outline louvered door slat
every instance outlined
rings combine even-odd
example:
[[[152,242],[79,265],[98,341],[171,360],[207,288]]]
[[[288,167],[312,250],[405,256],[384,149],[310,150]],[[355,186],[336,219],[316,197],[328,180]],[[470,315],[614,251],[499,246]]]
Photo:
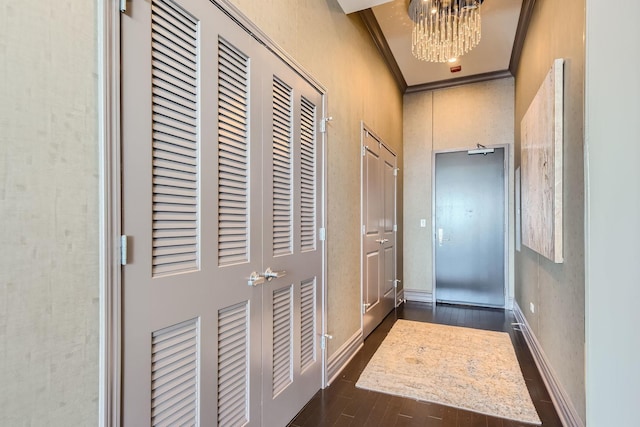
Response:
[[[199,323],[198,319],[193,319],[152,333],[151,363],[152,426],[165,426],[174,425],[175,419],[193,419],[197,417],[199,368],[198,363]]]
[[[167,97],[161,96],[160,91],[156,91],[158,95],[155,99],[158,113],[174,117],[177,120],[188,119],[186,123],[192,126],[196,124],[196,117],[193,109],[180,104]],[[196,94],[189,94],[185,93],[185,95],[193,96]]]
[[[301,210],[301,219],[300,242],[302,251],[311,251],[316,249],[316,197],[317,191],[316,184],[317,180],[316,171],[316,134],[315,130],[316,116],[316,106],[302,96],[301,103],[301,151],[300,164],[301,180],[300,184],[301,190],[301,200],[300,204]]]
[[[248,161],[248,58],[225,40],[219,39],[218,66],[218,130],[219,134],[218,145],[218,233],[219,237],[218,260],[220,265],[226,265],[248,261],[249,214]]]
[[[188,35],[192,18],[183,11],[181,7],[172,2],[156,2],[152,5],[158,12],[159,15],[172,22],[173,27],[175,27],[176,31],[181,31]]]
[[[247,422],[248,406],[247,398],[249,377],[247,372],[249,360],[248,331],[248,307],[246,302],[218,311],[218,422],[219,426],[234,425],[243,425]]]
[[[197,173],[195,166],[173,162],[166,161],[165,159],[159,158],[155,158],[153,161],[153,166],[159,168],[164,169],[166,173],[181,173],[185,175],[181,175],[182,178],[191,177]]]
[[[199,179],[197,171],[199,134],[197,118],[198,114],[198,59],[197,55],[198,37],[198,21],[180,7],[169,1],[154,0],[152,4],[152,68],[153,190],[153,220],[152,271],[154,276],[197,269],[199,253],[198,239],[189,238],[199,233],[198,213],[199,209],[198,191]],[[171,231],[171,238],[157,232],[160,230]]]
[[[190,134],[184,134],[185,138],[176,130],[161,123],[154,123],[153,136],[153,148],[158,152],[158,156],[153,157],[177,163],[184,163],[190,165],[196,165],[196,157],[194,152],[197,146],[192,139],[189,139]]]
[[[273,292],[273,319],[272,323],[273,329],[272,339],[273,343],[273,395],[274,397],[284,390],[293,380],[293,321],[292,317],[293,307],[293,286],[288,286]]]
[[[292,201],[292,177],[293,173],[292,162],[293,120],[293,90],[287,85],[278,79],[274,78],[272,87],[273,107],[272,121],[273,139],[272,143],[273,151],[272,163],[273,167],[273,198],[273,252],[275,256],[286,255],[292,253],[293,240],[292,236],[293,224]]]
[[[301,283],[301,305],[300,309],[301,315],[301,334],[300,338],[301,348],[301,367],[303,371],[316,361],[316,279],[314,278]]]
[[[180,96],[188,108],[191,103],[192,96],[195,95],[194,88],[197,81],[196,81],[188,76],[167,73],[160,64],[154,64],[152,61],[152,67],[156,69],[153,78],[159,91],[165,89],[168,93],[172,93]]]

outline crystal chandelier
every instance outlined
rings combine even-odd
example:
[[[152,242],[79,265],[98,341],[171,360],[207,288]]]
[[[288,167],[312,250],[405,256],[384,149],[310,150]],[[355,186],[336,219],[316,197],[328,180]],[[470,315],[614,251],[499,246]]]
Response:
[[[456,58],[471,50],[479,43],[481,36],[481,25],[480,6],[483,0],[411,0],[409,7],[409,15],[413,22],[412,41],[412,53],[418,59],[431,62],[445,62],[452,58]]]

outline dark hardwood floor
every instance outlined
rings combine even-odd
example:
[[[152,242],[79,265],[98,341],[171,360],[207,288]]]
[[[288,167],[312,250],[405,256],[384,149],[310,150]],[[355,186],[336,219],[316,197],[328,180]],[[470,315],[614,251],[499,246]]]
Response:
[[[364,346],[333,383],[326,389],[320,390],[288,426],[293,427],[358,426],[402,427],[415,426],[452,427],[527,427],[531,425],[492,417],[446,406],[359,389],[354,386],[360,374],[397,319],[403,319],[508,332],[511,337],[527,386],[542,423],[546,427],[561,427],[560,421],[522,334],[513,328],[514,318],[511,311],[447,305],[436,305],[410,302],[402,305],[390,313],[365,341]]]

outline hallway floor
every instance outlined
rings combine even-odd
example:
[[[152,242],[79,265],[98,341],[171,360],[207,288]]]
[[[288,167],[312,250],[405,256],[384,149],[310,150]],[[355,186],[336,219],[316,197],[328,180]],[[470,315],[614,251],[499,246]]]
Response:
[[[560,427],[561,423],[521,332],[513,330],[514,315],[509,311],[446,305],[437,305],[409,302],[392,311],[365,341],[364,346],[330,386],[324,390],[320,390],[288,426],[295,427],[353,426],[406,427],[412,426],[455,427],[514,427],[530,425],[483,415],[446,406],[359,389],[354,386],[361,373],[397,319],[401,319],[508,332],[511,337],[527,386],[543,426],[548,427]]]

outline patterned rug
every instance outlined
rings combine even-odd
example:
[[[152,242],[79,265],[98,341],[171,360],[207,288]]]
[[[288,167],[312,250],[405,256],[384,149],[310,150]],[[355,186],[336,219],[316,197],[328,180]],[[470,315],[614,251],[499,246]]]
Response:
[[[361,374],[355,387],[459,408],[491,416],[540,425],[541,423],[525,384],[509,335],[505,333],[402,320],[398,320]]]

